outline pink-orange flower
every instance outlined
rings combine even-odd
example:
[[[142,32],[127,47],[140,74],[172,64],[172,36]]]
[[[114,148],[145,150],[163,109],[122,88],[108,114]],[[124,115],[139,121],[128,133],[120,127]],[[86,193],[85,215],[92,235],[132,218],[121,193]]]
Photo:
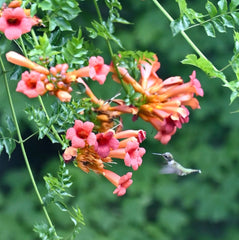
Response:
[[[4,32],[5,35],[9,40],[18,39],[21,35],[26,33],[30,31],[32,27],[32,22],[31,18],[26,16],[23,9],[19,7],[15,8],[8,8],[4,9],[1,17],[0,18],[0,31]]]
[[[145,153],[146,152],[144,148],[140,148],[139,145],[138,141],[129,141],[127,144],[126,149],[125,147],[126,154],[124,159],[125,165],[129,167],[132,166],[133,170],[137,170],[140,165],[141,167],[142,161],[142,157]]]
[[[119,141],[114,137],[114,132],[111,130],[104,133],[99,133],[95,136],[97,136],[97,141],[95,145],[94,144],[96,152],[103,158],[107,157],[108,156],[111,149],[117,149],[119,145]]]
[[[104,64],[104,59],[100,56],[94,57],[96,56],[92,56],[89,60],[89,65],[85,67],[83,67],[77,70],[67,73],[73,78],[78,78],[89,77],[93,80],[95,80],[102,84],[104,83],[109,72],[110,68],[108,65]]]
[[[66,138],[72,141],[71,142],[72,147],[77,148],[84,148],[86,144],[86,143],[92,146],[93,145],[96,143],[96,135],[92,132],[94,125],[92,122],[88,122],[88,121],[83,123],[81,120],[75,120],[75,124],[74,127],[68,129],[66,134]]]
[[[18,83],[16,91],[19,92],[21,92],[26,95],[30,98],[32,98],[36,97],[40,95],[43,95],[46,91],[45,87],[43,82],[46,77],[44,74],[41,74],[35,71],[31,71],[30,73],[27,71],[26,71],[22,74],[22,78]]]
[[[105,177],[113,184],[117,187],[114,191],[113,194],[117,194],[117,196],[123,196],[126,192],[126,190],[133,182],[132,178],[131,180],[132,174],[133,173],[129,172],[121,177],[115,173],[109,170],[104,169],[102,172],[102,175]]]
[[[160,79],[156,73],[160,66],[156,55],[151,59],[146,59],[140,60],[138,65],[141,75],[139,81],[137,81],[131,77],[125,68],[118,67],[118,71],[120,74],[123,81],[133,87],[136,92],[140,93],[137,98],[134,98],[135,106],[127,106],[126,104],[118,106],[111,107],[110,110],[116,110],[125,113],[129,113],[133,108],[135,113],[133,119],[137,119],[138,116],[144,120],[151,123],[155,127],[158,132],[155,138],[159,140],[164,144],[168,143],[172,136],[176,131],[177,128],[181,128],[182,124],[189,121],[189,110],[184,106],[189,106],[193,109],[200,108],[199,101],[193,96],[196,95],[203,96],[203,90],[200,83],[196,78],[196,74],[195,70],[190,77],[190,81],[186,83],[183,82],[182,78],[178,76],[169,78],[165,80]],[[117,71],[111,66],[111,70],[113,73],[113,80],[120,83],[119,79],[116,73]]]
[[[104,64],[104,59],[100,56],[94,57],[94,56],[89,59],[89,75],[92,80],[96,80],[101,84],[105,83],[106,77],[109,72],[110,67],[108,65]]]
[[[67,163],[73,160],[79,168],[87,173],[91,170],[98,174],[101,174],[117,187],[113,193],[121,196],[125,194],[127,189],[132,183],[131,176],[132,178],[132,173],[128,173],[122,177],[112,171],[105,169],[105,163],[111,164],[112,158],[117,159],[124,159],[127,166],[131,166],[135,171],[142,163],[142,157],[145,153],[145,149],[139,147],[139,143],[145,139],[145,132],[141,130],[129,130],[116,133],[112,130],[96,134],[97,138],[94,137],[94,141],[89,141],[89,137],[92,133],[93,125],[88,122],[84,123],[76,119],[74,127],[67,130],[66,138],[72,140],[72,146],[66,148],[63,154],[63,160]]]

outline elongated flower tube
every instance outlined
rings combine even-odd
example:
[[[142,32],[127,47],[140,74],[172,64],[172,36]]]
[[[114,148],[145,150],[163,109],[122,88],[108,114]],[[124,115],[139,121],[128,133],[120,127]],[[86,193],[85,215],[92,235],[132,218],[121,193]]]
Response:
[[[12,51],[11,51],[7,53],[6,52],[6,57],[8,61],[14,64],[25,67],[43,74],[48,75],[49,73],[48,69],[40,65],[35,63],[21,55],[16,52]]]

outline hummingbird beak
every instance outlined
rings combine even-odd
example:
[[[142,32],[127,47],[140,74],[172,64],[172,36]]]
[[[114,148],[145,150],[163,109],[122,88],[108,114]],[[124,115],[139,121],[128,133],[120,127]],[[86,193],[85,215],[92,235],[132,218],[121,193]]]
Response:
[[[151,153],[154,155],[158,155],[163,156],[163,154],[159,153]]]

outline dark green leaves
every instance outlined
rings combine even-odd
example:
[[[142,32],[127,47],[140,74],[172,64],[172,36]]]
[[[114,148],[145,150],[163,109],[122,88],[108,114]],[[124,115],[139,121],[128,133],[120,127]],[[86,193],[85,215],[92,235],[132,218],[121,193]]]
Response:
[[[10,159],[12,153],[14,150],[16,146],[16,140],[13,138],[16,132],[16,129],[14,124],[11,118],[8,116],[5,121],[6,127],[4,128],[0,127],[0,155],[4,148]]]
[[[37,224],[35,225],[33,230],[37,233],[38,233],[39,237],[43,240],[59,240],[63,238],[57,236],[54,228],[49,227],[47,224]]]
[[[203,14],[195,12],[194,10],[185,8],[182,16],[182,10],[180,9],[181,16],[177,19],[172,22],[170,26],[172,30],[173,35],[175,35],[181,31],[185,31],[190,28],[198,26],[202,26],[208,36],[212,37],[216,37],[216,30],[221,33],[225,31],[226,28],[235,28],[235,25],[239,25],[239,14],[236,9],[239,4],[238,1],[231,1],[228,8],[228,4],[227,0],[219,0],[216,7],[211,1],[207,1],[205,8],[208,14]]]
[[[217,9],[213,3],[209,1],[208,0],[205,6],[206,9],[209,14],[210,17],[212,17],[216,16],[217,12]]]
[[[39,9],[40,7],[43,11],[47,11],[46,16],[44,19],[45,21],[43,22],[49,22],[49,31],[53,31],[57,27],[58,27],[63,31],[73,31],[70,21],[74,19],[78,14],[81,10],[79,9],[77,1],[73,0],[69,1],[64,1],[64,5],[61,0],[45,0],[41,1],[39,0],[38,3]]]
[[[61,162],[58,173],[56,178],[50,174],[44,177],[44,178],[48,192],[44,198],[43,199],[45,204],[48,205],[53,202],[60,210],[64,212],[68,212],[70,216],[70,218],[74,225],[74,227],[72,235],[75,236],[79,231],[80,227],[83,223],[84,226],[84,219],[80,209],[72,207],[72,210],[70,210],[64,200],[65,200],[66,197],[72,197],[72,196],[69,192],[69,190],[72,184],[71,179],[71,177],[68,170],[62,158],[60,156]]]
[[[55,55],[59,53],[58,51],[53,50],[53,47],[52,47],[49,39],[46,33],[44,33],[42,37],[41,35],[39,38],[39,44],[33,49],[29,52],[29,56],[32,58],[30,59],[37,62],[38,60],[39,62],[39,57],[43,57],[44,59],[49,58],[50,58]]]
[[[225,78],[224,74],[221,72],[215,69],[211,62],[202,57],[198,58],[197,57],[195,54],[190,54],[185,57],[187,58],[182,61],[183,64],[189,64],[197,67],[203,70],[209,77],[216,78],[216,77],[224,80]]]
[[[87,59],[87,55],[88,51],[85,49],[84,44],[84,40],[82,37],[82,33],[80,29],[77,37],[72,37],[72,39],[68,41],[67,42],[65,47],[63,47],[62,52],[65,61],[69,63],[71,65],[75,65],[75,64],[79,65],[84,64],[86,59]]]
[[[115,42],[119,47],[123,48],[123,47],[120,40],[118,38],[113,35],[114,31],[114,27],[112,23],[113,22],[108,21],[108,22],[103,21],[102,23],[96,22],[98,21],[94,21],[90,24],[92,24],[93,28],[86,28],[90,34],[91,39],[92,38],[97,38],[95,37],[100,36],[107,40],[111,40]]]

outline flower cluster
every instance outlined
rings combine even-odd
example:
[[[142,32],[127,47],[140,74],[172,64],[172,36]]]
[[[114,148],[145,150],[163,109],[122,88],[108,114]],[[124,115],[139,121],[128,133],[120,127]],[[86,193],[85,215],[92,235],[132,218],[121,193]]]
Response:
[[[200,108],[198,100],[194,96],[196,95],[203,96],[203,91],[194,71],[190,77],[190,81],[185,83],[179,76],[169,78],[165,80],[160,79],[156,72],[159,69],[160,65],[156,56],[152,59],[141,59],[138,63],[138,69],[141,75],[138,81],[133,78],[128,72],[127,69],[119,66],[116,67],[112,64],[106,65],[102,56],[90,57],[88,66],[84,66],[76,70],[68,71],[68,64],[65,63],[57,65],[48,69],[34,62],[15,52],[10,52],[6,53],[6,57],[9,62],[31,69],[31,72],[26,71],[22,74],[22,78],[18,83],[16,91],[23,93],[31,98],[48,93],[57,97],[63,102],[67,102],[71,101],[72,83],[81,83],[85,88],[85,92],[90,98],[95,105],[91,107],[91,111],[95,112],[96,116],[94,120],[83,122],[80,120],[75,120],[75,125],[67,130],[65,138],[71,141],[71,146],[65,149],[63,156],[65,162],[69,162],[73,160],[77,167],[88,173],[91,170],[106,177],[110,182],[116,186],[114,193],[120,196],[124,195],[127,189],[132,183],[132,173],[130,172],[122,176],[105,168],[107,162],[109,164],[115,159],[123,159],[125,165],[136,171],[142,163],[142,158],[146,150],[139,145],[145,138],[146,133],[142,130],[128,130],[122,131],[123,124],[122,123],[121,114],[127,113],[133,115],[133,121],[139,117],[152,124],[157,131],[155,138],[165,144],[167,144],[176,130],[189,121],[189,111],[185,106],[189,106],[193,109]],[[107,101],[98,99],[83,79],[84,78],[90,78],[97,81],[101,84],[104,83],[109,72],[113,73],[112,77],[114,81],[131,86],[135,94],[132,102],[128,104],[122,99],[113,98]],[[119,125],[114,126],[117,118]],[[84,118],[89,120],[88,115]],[[84,114],[83,110],[80,114]],[[116,127],[116,131],[112,130]]]
[[[17,38],[21,37],[21,35],[31,31],[32,26],[37,25],[42,21],[36,17],[31,17],[30,14],[30,10],[26,9],[25,10],[20,7],[21,5],[21,1],[13,1],[7,6],[3,6],[3,7],[0,11],[0,31],[2,31],[9,40],[19,39]]]
[[[185,84],[180,76],[171,77],[165,80],[160,79],[156,72],[159,69],[160,65],[156,56],[152,59],[143,59],[139,61],[138,67],[141,74],[139,81],[136,81],[128,72],[125,68],[119,66],[116,70],[112,64],[108,65],[104,64],[104,60],[101,56],[89,58],[89,65],[67,73],[68,64],[59,64],[49,70],[14,52],[10,52],[6,54],[8,61],[32,69],[30,73],[26,72],[22,74],[22,79],[18,84],[17,91],[24,93],[29,97],[34,97],[45,94],[47,91],[51,94],[56,95],[62,102],[69,102],[71,98],[70,92],[72,91],[71,84],[77,82],[84,85],[86,94],[91,98],[92,102],[97,103],[99,108],[94,110],[98,113],[98,118],[101,122],[101,131],[105,131],[114,126],[110,123],[112,119],[119,117],[122,113],[129,113],[133,115],[133,121],[139,117],[152,124],[158,132],[154,137],[163,144],[167,144],[178,128],[181,128],[183,123],[189,122],[189,111],[185,106],[189,106],[193,109],[200,108],[199,102],[193,95],[203,96],[203,90],[199,82],[196,78],[195,70],[190,77],[190,81]],[[119,76],[127,84],[132,86],[135,91],[140,94],[134,100],[135,104],[127,105],[123,99],[114,99],[112,102],[116,103],[116,106],[111,106],[110,103],[98,99],[91,90],[82,78],[89,77],[93,80],[97,80],[101,84],[103,84],[109,72],[113,73],[112,77],[114,81],[121,83]]]
[[[146,137],[145,132],[141,130],[137,131],[129,130],[116,133],[112,130],[109,130],[105,132],[95,134],[93,131],[94,125],[92,122],[83,122],[80,120],[75,120],[75,125],[67,130],[66,137],[67,139],[71,140],[71,146],[64,151],[63,156],[65,162],[70,162],[73,158],[77,166],[87,173],[91,170],[106,177],[110,182],[117,187],[113,193],[121,196],[125,194],[127,189],[132,183],[132,173],[130,172],[122,176],[104,168],[104,164],[112,162],[112,158],[124,160],[125,165],[134,169],[132,170],[137,170],[142,163],[142,157],[145,153],[145,149],[138,146]]]
[[[51,67],[50,70],[38,64],[33,62],[21,55],[15,52],[11,51],[6,54],[7,60],[12,63],[28,68],[32,70],[31,72],[26,71],[22,74],[22,78],[19,82],[17,87],[17,91],[21,92],[31,98],[33,98],[42,95],[49,91],[49,94],[57,96],[62,102],[69,102],[71,98],[70,92],[72,91],[71,84],[76,81],[76,76],[79,83],[81,78],[82,77],[90,77],[94,80],[97,80],[101,85],[106,79],[106,77],[109,71],[109,66],[105,64],[103,58],[99,56],[97,57],[91,57],[89,60],[89,66],[80,68],[79,70],[71,72],[67,72],[68,64],[59,64],[54,67]]]
[[[109,108],[114,111],[129,112],[135,115],[133,119],[140,117],[144,120],[151,123],[158,132],[155,137],[159,141],[164,144],[167,144],[171,138],[171,136],[175,133],[177,128],[181,128],[183,123],[187,123],[189,120],[189,110],[184,106],[189,106],[193,109],[200,108],[199,101],[193,96],[196,95],[203,96],[204,93],[199,81],[196,78],[196,74],[195,70],[190,77],[190,81],[186,83],[183,82],[182,78],[178,76],[169,78],[163,81],[155,72],[161,67],[156,56],[154,56],[154,60],[148,59],[139,61],[138,67],[142,76],[138,82],[133,78],[132,78],[125,68],[118,67],[118,70],[124,82],[131,85],[135,91],[142,95],[136,99],[137,107],[122,105]],[[113,78],[116,82],[120,82],[119,78],[114,68],[110,70],[114,73]]]

